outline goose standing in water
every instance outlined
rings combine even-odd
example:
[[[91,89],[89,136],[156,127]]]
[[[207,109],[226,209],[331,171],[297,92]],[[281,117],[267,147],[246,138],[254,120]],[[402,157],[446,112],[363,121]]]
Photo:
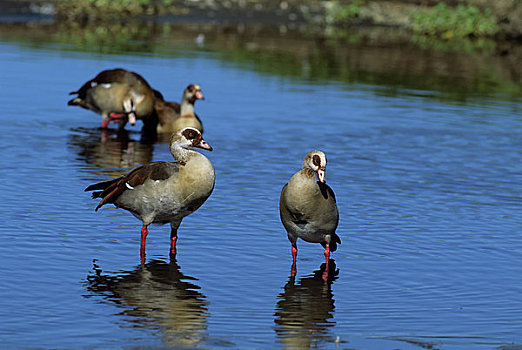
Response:
[[[203,127],[201,121],[194,111],[194,107],[197,100],[204,100],[200,85],[196,84],[190,84],[184,89],[181,102],[180,104],[163,100],[157,95],[155,106],[155,109],[158,116],[157,132],[160,133],[175,132],[185,127],[192,127],[197,129],[203,134]]]
[[[145,79],[139,74],[119,68],[102,71],[92,79],[83,84],[79,89],[70,93],[70,95],[78,94],[78,96],[68,101],[68,105],[76,105],[102,115],[102,122],[101,127],[106,129],[111,121],[120,121],[120,128],[124,127],[128,120],[133,126],[138,118],[145,120],[153,113],[155,100],[154,91]]]
[[[324,253],[326,260],[325,276],[328,276],[328,265],[330,253],[336,250],[341,241],[335,231],[338,225],[339,217],[334,191],[325,182],[326,157],[323,152],[315,150],[308,153],[304,158],[302,170],[294,174],[290,180],[282,189],[280,199],[280,215],[282,223],[285,228],[292,247],[293,264],[291,270],[292,277],[296,275],[297,237],[312,243],[321,243],[325,249]]]
[[[142,221],[140,257],[143,264],[145,260],[145,243],[148,232],[148,226],[152,223],[165,224],[170,222],[171,228],[170,253],[175,257],[176,249],[177,231],[183,218],[198,209],[212,193],[215,181],[214,169],[210,161],[202,154],[193,150],[194,147],[200,148],[212,151],[212,147],[204,141],[200,132],[193,128],[185,128],[172,135],[170,146],[170,151],[176,162],[159,161],[150,163],[137,168],[126,175],[116,179],[91,185],[84,190],[93,192],[93,198],[101,198],[96,210],[108,203],[113,203],[117,207],[127,210]]]

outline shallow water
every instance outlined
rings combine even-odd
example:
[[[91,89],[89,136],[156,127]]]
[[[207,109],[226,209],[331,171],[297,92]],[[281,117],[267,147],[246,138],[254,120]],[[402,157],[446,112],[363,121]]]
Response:
[[[132,348],[136,347],[239,348],[461,349],[522,348],[521,279],[522,242],[520,238],[522,119],[520,97],[500,91],[464,91],[456,98],[447,97],[446,91],[408,88],[390,81],[375,86],[364,81],[342,81],[308,74],[284,76],[241,61],[231,61],[212,49],[162,47],[163,52],[94,53],[52,43],[22,44],[12,40],[0,42],[0,71],[4,84],[0,85],[0,118],[2,159],[0,193],[2,243],[0,250],[2,265],[0,292],[0,338],[6,348]],[[138,124],[123,134],[99,131],[100,117],[91,112],[67,106],[68,94],[101,70],[120,66],[140,73],[169,100],[178,100],[187,83],[201,83],[206,99],[195,106],[205,126],[205,138],[215,149],[204,154],[215,164],[216,184],[212,197],[195,213],[184,219],[179,231],[177,260],[168,261],[169,227],[151,225],[145,265],[139,265],[139,222],[128,213],[108,207],[94,213],[96,203],[83,189],[93,182],[115,177],[142,163],[171,159],[166,143],[141,144]],[[304,154],[317,147],[328,155],[327,181],[336,193],[340,214],[339,234],[343,243],[333,256],[335,268],[327,284],[321,280],[322,247],[300,241],[296,278],[289,277],[291,262],[290,245],[278,217],[279,190],[300,167]]]

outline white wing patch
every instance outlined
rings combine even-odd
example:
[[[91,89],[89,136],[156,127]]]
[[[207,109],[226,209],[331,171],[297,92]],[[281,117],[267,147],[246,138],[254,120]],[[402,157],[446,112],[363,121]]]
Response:
[[[128,189],[133,190],[134,190],[134,186],[133,188],[127,181],[125,184]]]

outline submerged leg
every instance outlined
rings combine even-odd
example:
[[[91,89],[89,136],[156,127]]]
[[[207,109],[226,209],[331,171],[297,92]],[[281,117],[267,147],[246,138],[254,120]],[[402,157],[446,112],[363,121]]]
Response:
[[[101,127],[102,129],[106,129],[108,126],[110,122],[110,120],[109,116],[105,113],[103,113],[102,116],[102,120]]]
[[[326,265],[325,270],[323,274],[323,280],[326,281],[327,281],[329,273],[329,267],[330,251],[329,244],[326,244],[325,248],[324,253],[326,260]]]
[[[170,245],[170,256],[171,258],[175,258],[176,254],[177,231],[181,222],[172,222],[171,225]]]
[[[324,253],[326,260],[327,266],[329,261],[330,255],[330,251],[328,243],[325,247]]]
[[[143,225],[141,231],[141,235],[140,254],[141,264],[144,264],[145,262],[145,246],[146,238],[148,234],[149,233],[146,225]]]
[[[297,271],[296,267],[297,249],[296,243],[292,243],[292,248],[291,248],[293,260],[293,263],[291,269],[291,276],[295,276]]]
[[[107,126],[110,122],[118,123],[119,124],[118,129],[121,130],[123,129],[127,122],[127,115],[125,114],[111,112],[108,116]]]
[[[172,230],[171,228],[170,246],[170,252],[171,256],[176,256],[176,248],[177,234],[177,230]]]

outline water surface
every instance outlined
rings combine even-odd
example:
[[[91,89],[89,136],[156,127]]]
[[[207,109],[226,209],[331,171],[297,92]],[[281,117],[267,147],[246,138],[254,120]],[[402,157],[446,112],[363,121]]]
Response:
[[[234,348],[477,349],[522,348],[521,305],[522,243],[520,239],[522,118],[517,79],[495,89],[459,89],[444,91],[452,76],[426,71],[425,81],[444,80],[433,89],[398,79],[366,79],[365,67],[350,79],[335,79],[347,66],[342,62],[331,66],[332,74],[280,74],[279,69],[263,69],[253,61],[232,58],[215,48],[173,44],[140,51],[100,52],[76,49],[75,43],[25,42],[13,38],[0,42],[0,69],[3,83],[0,87],[1,171],[2,283],[0,287],[0,338],[8,348],[118,348],[141,347]],[[206,99],[195,106],[205,126],[205,138],[215,149],[204,154],[214,163],[217,178],[214,193],[198,211],[185,219],[180,227],[177,260],[169,261],[169,227],[151,225],[147,245],[147,262],[139,265],[140,223],[131,214],[108,207],[94,213],[96,203],[83,189],[93,182],[110,179],[148,161],[171,160],[167,143],[144,144],[140,141],[139,124],[123,133],[99,131],[100,117],[89,111],[67,106],[68,94],[99,71],[120,66],[140,73],[170,100],[178,100],[187,83],[201,83]],[[321,246],[299,241],[298,276],[289,277],[291,262],[290,246],[278,215],[279,190],[299,168],[306,152],[320,148],[329,157],[326,178],[339,200],[341,247],[332,256],[335,266],[327,283],[321,280],[324,259]],[[278,65],[277,54],[262,66]],[[485,71],[495,59],[481,60]],[[371,77],[386,76],[374,70]]]

